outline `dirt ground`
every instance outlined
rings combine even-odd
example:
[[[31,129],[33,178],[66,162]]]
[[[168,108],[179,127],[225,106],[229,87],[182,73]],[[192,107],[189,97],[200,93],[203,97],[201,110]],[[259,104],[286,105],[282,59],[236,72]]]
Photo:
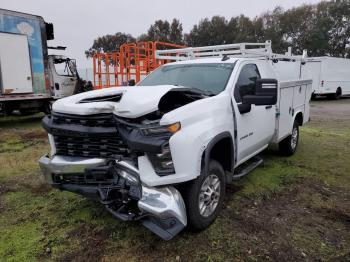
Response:
[[[160,239],[136,223],[125,223],[117,221],[98,204],[72,194],[50,189],[39,178],[40,172],[37,166],[37,159],[48,150],[45,132],[40,127],[41,115],[31,117],[0,119],[0,204],[0,261],[178,261],[350,261],[350,97],[337,101],[320,99],[311,103],[311,123],[301,128],[301,138],[297,154],[289,158],[280,157],[277,150],[274,146],[263,153],[264,164],[249,175],[236,183],[228,186],[224,207],[217,221],[210,227],[202,232],[195,233],[185,230],[172,240],[167,242]]]
[[[312,102],[311,106],[312,110],[310,111],[312,120],[321,121],[326,121],[331,120],[335,121],[340,120],[350,120],[350,97],[344,97],[337,101],[331,100],[329,100],[325,98],[320,98]]]

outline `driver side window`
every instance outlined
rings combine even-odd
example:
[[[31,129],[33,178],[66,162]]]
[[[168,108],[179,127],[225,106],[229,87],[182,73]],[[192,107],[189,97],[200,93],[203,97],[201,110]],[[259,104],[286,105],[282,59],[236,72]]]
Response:
[[[255,90],[256,86],[256,81],[261,78],[260,75],[259,71],[256,65],[254,64],[246,64],[248,65],[244,65],[241,71],[234,89],[234,95],[236,102],[242,102],[242,97],[245,95],[254,95]]]

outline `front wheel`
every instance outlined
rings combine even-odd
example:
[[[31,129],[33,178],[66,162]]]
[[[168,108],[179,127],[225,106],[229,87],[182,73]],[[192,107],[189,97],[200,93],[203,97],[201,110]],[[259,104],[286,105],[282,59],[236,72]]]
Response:
[[[202,230],[206,228],[215,221],[222,207],[225,194],[225,189],[226,185],[225,180],[225,173],[220,163],[214,160],[210,160],[209,165],[208,172],[202,171],[202,174],[198,178],[191,182],[184,188],[183,193],[187,211],[189,228],[196,231]]]
[[[54,102],[49,101],[45,103],[42,108],[42,112],[46,114],[46,115],[50,115],[52,110],[52,103]]]
[[[293,155],[296,151],[298,145],[299,139],[299,125],[297,121],[295,121],[293,125],[292,131],[291,135],[290,135],[279,143],[279,148],[280,152],[284,155],[289,156]]]

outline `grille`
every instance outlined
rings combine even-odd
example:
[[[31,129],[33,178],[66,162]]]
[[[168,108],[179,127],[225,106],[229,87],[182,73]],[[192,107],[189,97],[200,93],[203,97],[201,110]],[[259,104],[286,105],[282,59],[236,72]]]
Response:
[[[53,124],[57,127],[62,124],[62,129],[56,128],[52,132],[54,139],[57,154],[65,156],[96,157],[106,158],[111,157],[116,158],[122,156],[128,156],[129,152],[128,148],[119,135],[114,122],[113,115],[75,116],[69,115],[59,115],[55,114],[52,118]],[[72,127],[79,127],[83,132],[71,130]],[[101,127],[106,127],[103,131],[99,133]],[[99,131],[92,131],[98,129]]]
[[[125,156],[128,154],[128,150],[123,142],[120,138],[116,132],[113,137],[110,137],[95,135],[92,137],[80,137],[58,136],[54,136],[55,143],[58,156],[59,155],[73,156],[94,157],[110,157]]]
[[[86,116],[69,115],[63,114],[54,113],[53,115],[52,113],[52,120],[54,124],[76,124],[91,127],[115,127],[115,122],[112,114],[102,114]]]

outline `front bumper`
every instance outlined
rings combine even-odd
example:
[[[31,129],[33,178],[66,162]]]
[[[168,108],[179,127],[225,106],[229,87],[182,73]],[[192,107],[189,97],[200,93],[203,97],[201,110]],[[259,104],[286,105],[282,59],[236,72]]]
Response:
[[[51,158],[44,156],[40,158],[39,162],[45,181],[54,187],[63,190],[70,191],[101,202],[111,214],[124,221],[136,220],[140,220],[144,226],[162,238],[168,240],[172,238],[182,230],[187,224],[187,220],[185,204],[179,191],[172,186],[156,187],[151,187],[144,185],[140,182],[138,169],[134,167],[131,163],[124,161],[109,160],[98,158],[85,158],[77,157],[55,156]]]

